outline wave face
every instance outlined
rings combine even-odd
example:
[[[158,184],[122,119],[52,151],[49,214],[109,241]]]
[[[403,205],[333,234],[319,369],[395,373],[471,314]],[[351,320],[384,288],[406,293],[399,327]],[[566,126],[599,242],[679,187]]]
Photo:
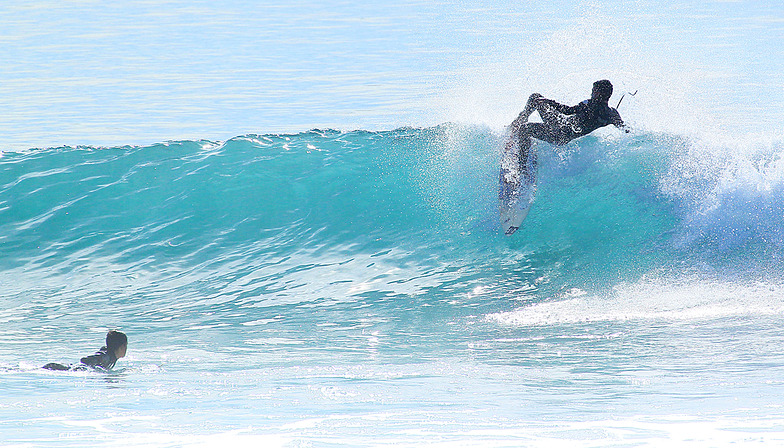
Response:
[[[294,135],[246,135],[221,143],[205,141],[172,142],[145,147],[57,148],[3,154],[0,160],[0,261],[6,275],[40,287],[42,278],[78,277],[100,289],[108,277],[155,289],[176,290],[178,295],[276,303],[342,300],[353,297],[409,298],[429,292],[429,301],[479,291],[492,298],[547,297],[570,288],[601,289],[657,272],[663,276],[688,270],[743,277],[750,268],[776,275],[782,264],[777,254],[784,244],[784,168],[779,147],[743,153],[704,148],[677,137],[647,134],[612,140],[588,137],[560,149],[541,144],[538,197],[520,233],[510,238],[499,234],[497,227],[497,170],[501,137],[486,129],[445,125],[433,128],[372,132],[313,131]]]
[[[69,440],[84,445],[109,432],[122,445],[213,442],[204,427],[231,438],[242,432],[278,446],[296,445],[305,440],[350,446],[372,445],[380,435],[392,445],[421,445],[421,433],[462,444],[469,433],[498,439],[497,447],[534,439],[534,446],[551,446],[554,438],[596,442],[596,434],[606,434],[607,445],[627,437],[668,440],[705,430],[720,445],[742,425],[778,428],[781,378],[782,246],[783,151],[779,144],[726,148],[669,135],[589,136],[559,149],[539,143],[539,194],[522,228],[510,238],[501,234],[498,223],[498,175],[502,137],[485,128],[444,125],[432,128],[371,132],[314,131],[293,135],[247,135],[224,142],[184,141],[143,147],[59,148],[3,153],[0,162],[0,374],[7,422],[19,422],[16,440],[42,444],[77,428],[88,428]],[[113,373],[41,371],[45,362],[74,362],[98,347],[108,328],[128,332],[130,353]],[[686,416],[674,432],[672,416]]]

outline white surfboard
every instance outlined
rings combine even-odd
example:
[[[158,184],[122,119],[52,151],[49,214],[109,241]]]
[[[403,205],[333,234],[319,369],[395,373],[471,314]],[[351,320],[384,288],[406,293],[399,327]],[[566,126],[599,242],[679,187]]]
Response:
[[[499,207],[501,230],[508,236],[514,234],[520,227],[527,216],[534,199],[537,188],[536,175],[537,167],[535,146],[532,145],[522,165],[519,160],[520,147],[518,140],[510,135],[506,138],[502,152],[499,182]]]

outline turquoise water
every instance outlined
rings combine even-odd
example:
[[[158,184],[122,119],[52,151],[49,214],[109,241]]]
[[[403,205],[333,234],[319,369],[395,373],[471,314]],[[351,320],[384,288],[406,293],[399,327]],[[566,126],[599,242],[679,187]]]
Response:
[[[742,163],[732,154],[699,160],[692,146],[664,135],[634,134],[617,138],[588,137],[558,150],[540,143],[540,189],[530,215],[519,235],[507,238],[498,232],[496,191],[500,136],[484,127],[446,126],[378,132],[313,131],[289,135],[247,135],[224,142],[187,141],[141,147],[67,147],[4,153],[0,164],[3,304],[0,355],[2,389],[0,431],[7,443],[38,445],[194,445],[247,442],[286,446],[373,446],[400,445],[553,446],[655,445],[665,440],[701,444],[781,441],[784,354],[778,349],[784,336],[780,249],[784,233],[773,217],[781,212],[780,149],[752,154]],[[110,374],[48,372],[39,368],[48,361],[72,362],[98,348],[108,328],[125,330],[130,338],[129,353]]]
[[[508,3],[495,1],[366,3],[174,2],[6,2],[0,9],[4,62],[0,72],[0,426],[0,446],[477,446],[486,447],[773,446],[784,443],[784,224],[782,8],[778,3],[637,1]],[[608,77],[616,86],[613,105],[629,90],[619,111],[634,131],[602,130],[559,149],[539,142],[539,190],[531,212],[518,234],[507,238],[498,231],[497,180],[503,130],[533,91],[572,105],[588,96],[591,81]],[[99,348],[109,328],[128,333],[129,352],[111,372],[48,372],[39,367],[50,362],[72,363]]]

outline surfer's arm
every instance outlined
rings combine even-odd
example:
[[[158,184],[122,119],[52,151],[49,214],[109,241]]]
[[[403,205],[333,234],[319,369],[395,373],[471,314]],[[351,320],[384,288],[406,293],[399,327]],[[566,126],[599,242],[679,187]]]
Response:
[[[627,133],[631,132],[629,128],[625,123],[616,109],[611,109],[611,115],[610,113],[611,123],[613,125]]]

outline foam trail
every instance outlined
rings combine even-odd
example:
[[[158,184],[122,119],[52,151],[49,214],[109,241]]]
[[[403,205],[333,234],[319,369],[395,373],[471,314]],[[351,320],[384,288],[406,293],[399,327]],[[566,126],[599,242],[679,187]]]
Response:
[[[736,318],[754,318],[766,316],[784,317],[784,304],[781,299],[784,295],[784,286],[779,284],[759,283],[749,285],[725,282],[709,282],[698,279],[679,278],[675,281],[663,279],[616,286],[609,295],[591,295],[579,289],[570,290],[557,299],[529,305],[513,311],[488,315],[488,319],[510,326],[545,326],[571,324],[582,324],[589,325],[601,322],[621,322],[634,321],[648,325],[658,322],[696,322],[715,319]]]

